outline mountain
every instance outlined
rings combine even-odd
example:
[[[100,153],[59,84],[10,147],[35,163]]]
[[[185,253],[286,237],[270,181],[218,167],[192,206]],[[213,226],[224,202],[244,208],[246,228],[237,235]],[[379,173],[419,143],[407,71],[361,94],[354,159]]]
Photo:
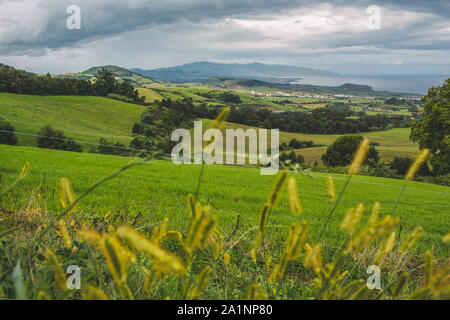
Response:
[[[151,70],[146,70],[135,68],[129,70],[141,75],[152,78],[172,82],[188,82],[201,81],[209,78],[220,77],[249,78],[271,82],[285,82],[300,78],[303,76],[329,76],[337,74],[327,71],[323,71],[307,68],[284,65],[272,65],[255,62],[247,64],[229,63],[195,62],[174,67],[162,68]]]
[[[113,73],[121,80],[127,79],[131,81],[132,85],[139,87],[143,86],[147,84],[151,84],[159,82],[154,80],[150,78],[134,72],[125,68],[112,65],[107,65],[105,66],[98,66],[92,67],[86,70],[79,73],[73,74],[73,73],[61,75],[58,77],[73,77],[79,79],[90,80],[94,79],[96,74],[102,69],[106,69]]]

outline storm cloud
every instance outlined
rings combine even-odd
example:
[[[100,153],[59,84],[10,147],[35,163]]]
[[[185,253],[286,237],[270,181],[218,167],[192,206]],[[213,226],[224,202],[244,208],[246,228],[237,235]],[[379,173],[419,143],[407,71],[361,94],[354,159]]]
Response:
[[[162,1],[134,0],[111,1],[101,0],[0,0],[0,60],[9,63],[39,71],[68,72],[95,64],[117,64],[129,67],[149,68],[198,60],[240,61],[257,60],[265,62],[286,63],[329,69],[338,66],[336,70],[349,68],[387,70],[392,66],[405,71],[418,73],[449,72],[448,61],[450,49],[450,4],[440,1],[351,1],[235,0],[166,0]],[[65,26],[69,15],[66,10],[72,4],[81,8],[81,30],[70,30]],[[381,28],[373,31],[366,26],[370,15],[366,10],[371,4],[381,7]]]

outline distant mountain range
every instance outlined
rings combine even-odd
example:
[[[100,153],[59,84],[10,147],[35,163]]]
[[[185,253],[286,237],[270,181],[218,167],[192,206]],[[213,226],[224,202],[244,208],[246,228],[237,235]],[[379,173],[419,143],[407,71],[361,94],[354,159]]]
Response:
[[[285,83],[301,78],[303,76],[332,76],[337,74],[327,71],[323,71],[307,68],[284,65],[277,65],[265,64],[256,62],[247,64],[229,63],[197,62],[186,64],[180,66],[161,68],[153,70],[145,70],[137,68],[129,69],[132,71],[143,76],[164,81],[183,83],[200,81],[215,77],[227,77],[263,80],[268,82]]]

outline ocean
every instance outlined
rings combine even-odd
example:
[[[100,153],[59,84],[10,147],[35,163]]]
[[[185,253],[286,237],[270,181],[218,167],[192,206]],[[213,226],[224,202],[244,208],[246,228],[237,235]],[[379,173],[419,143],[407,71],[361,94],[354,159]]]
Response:
[[[404,93],[427,94],[429,87],[442,85],[446,79],[450,78],[450,75],[410,75],[388,76],[364,76],[342,75],[338,76],[306,76],[292,83],[295,84],[304,84],[328,86],[339,86],[346,83],[351,83],[361,85],[368,85],[377,91],[384,91]]]

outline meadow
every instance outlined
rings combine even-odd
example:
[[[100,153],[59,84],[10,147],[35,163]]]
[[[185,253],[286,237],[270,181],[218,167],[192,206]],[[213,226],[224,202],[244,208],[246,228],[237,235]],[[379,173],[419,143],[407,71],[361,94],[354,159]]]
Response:
[[[133,125],[139,118],[146,107],[134,104],[122,102],[111,99],[99,97],[67,96],[40,96],[0,93],[0,108],[1,116],[14,125],[16,131],[35,135],[43,125],[49,124],[55,129],[61,130],[73,139],[97,143],[100,138],[128,144],[132,140],[131,133]],[[37,146],[35,136],[18,135],[19,145]]]
[[[89,271],[88,279],[104,286],[110,296],[125,298],[122,294],[115,291],[106,270],[94,271],[99,266],[90,258],[72,253],[63,248],[57,221],[59,214],[63,211],[59,183],[62,176],[69,180],[76,195],[82,194],[89,186],[130,162],[129,158],[48,150],[29,147],[15,147],[0,145],[1,192],[14,183],[21,172],[24,163],[29,162],[30,167],[25,177],[1,197],[0,236],[10,227],[19,225],[20,230],[14,233],[14,243],[8,250],[7,259],[11,264],[24,255],[28,257],[24,267],[25,272],[34,272],[26,268],[36,267],[43,272],[41,277],[27,277],[27,284],[34,298],[52,296],[78,298],[77,292],[64,295],[53,286],[52,276],[42,259],[28,251],[29,246],[44,228],[48,232],[38,250],[44,250],[45,246],[53,248],[60,258],[81,264]],[[169,228],[185,234],[190,228],[190,222],[187,197],[195,192],[201,167],[193,165],[175,165],[165,160],[153,160],[144,165],[132,168],[100,186],[83,200],[71,216],[73,228],[81,228],[82,220],[100,232],[114,226],[127,225],[132,226],[144,234],[155,234],[155,227],[166,221]],[[217,224],[232,267],[222,274],[223,263],[214,267],[214,275],[202,291],[202,299],[244,299],[255,281],[260,281],[263,276],[258,266],[252,265],[253,241],[257,234],[261,207],[270,191],[275,177],[261,176],[259,170],[254,168],[223,166],[206,166],[198,197],[199,202],[209,206],[218,220]],[[268,221],[264,248],[274,260],[281,254],[290,225],[304,220],[308,222],[310,229],[307,240],[312,243],[320,238],[327,243],[323,249],[324,261],[331,261],[336,250],[346,238],[338,226],[348,209],[363,203],[366,209],[361,224],[366,224],[375,202],[381,202],[380,220],[392,212],[404,181],[360,176],[354,177],[340,202],[324,237],[318,237],[333,203],[329,201],[325,175],[306,173],[292,174],[298,184],[298,194],[303,212],[301,217],[292,214],[287,196],[283,193],[279,204],[274,208]],[[394,215],[401,218],[403,239],[421,225],[425,234],[416,247],[408,255],[400,269],[394,268],[396,252],[383,270],[385,282],[392,278],[391,272],[413,271],[414,281],[405,292],[413,291],[421,281],[415,270],[421,266],[421,255],[426,250],[432,250],[438,265],[449,260],[449,245],[442,242],[442,238],[450,229],[448,211],[450,188],[410,181]],[[287,268],[285,286],[278,286],[277,298],[311,298],[313,273],[295,264]],[[129,285],[136,298],[162,298],[173,289],[171,280],[152,294],[143,292],[134,276],[139,271],[133,270]],[[13,284],[7,277],[13,266],[4,261],[2,265],[0,297],[10,297]],[[350,270],[350,279],[366,279],[365,270],[370,261],[365,252]],[[195,276],[211,262],[202,250],[192,266],[192,272]],[[342,188],[347,178],[342,175],[333,175],[337,192]],[[84,248],[74,234],[74,245]],[[177,249],[169,241],[168,248]]]
[[[363,133],[358,135],[366,136],[373,142],[379,144],[376,147],[380,154],[380,162],[390,162],[395,156],[403,157],[407,156],[413,158],[419,151],[419,146],[409,139],[410,132],[410,128],[395,128],[390,130],[384,131]],[[280,132],[280,143],[289,143],[292,139],[296,139],[300,141],[313,141],[317,147],[295,150],[296,154],[304,155],[306,164],[313,165],[316,161],[320,164],[322,164],[321,156],[326,152],[328,146],[338,139],[341,135],[330,135],[308,134],[285,132]],[[223,129],[234,129],[241,128],[245,130],[253,128],[258,129],[250,126],[226,122]],[[207,127],[212,121],[208,119],[202,119],[204,127]]]

